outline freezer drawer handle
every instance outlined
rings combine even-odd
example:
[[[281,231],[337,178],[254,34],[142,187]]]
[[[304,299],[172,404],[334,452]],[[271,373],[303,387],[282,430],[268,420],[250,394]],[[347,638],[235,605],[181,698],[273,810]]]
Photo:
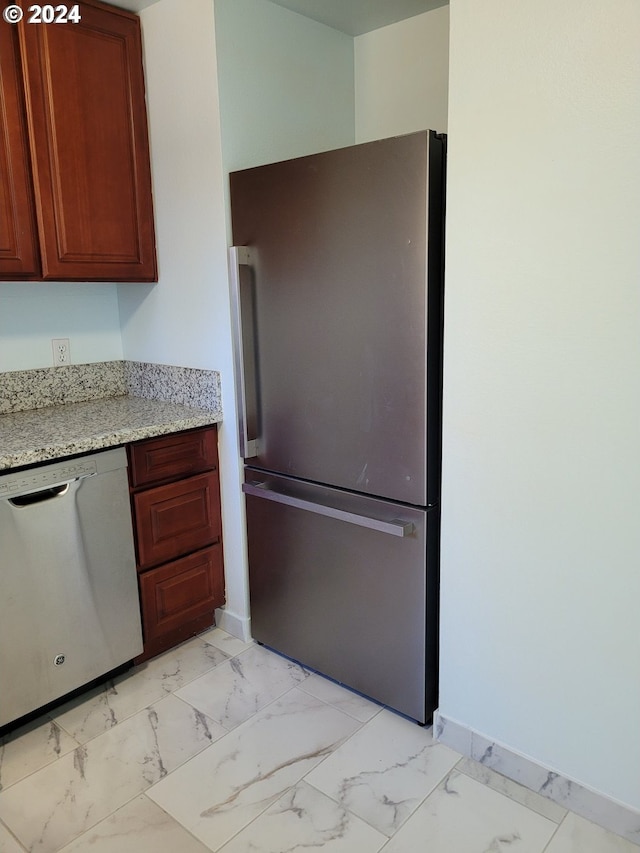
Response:
[[[277,492],[270,489],[265,485],[246,483],[242,486],[243,491],[247,494],[295,508],[371,529],[380,532],[400,537],[410,536],[414,530],[413,523],[397,519],[386,521],[361,515]]]
[[[236,399],[238,419],[240,454],[243,459],[250,459],[257,456],[258,416],[254,330],[254,300],[252,279],[242,275],[241,266],[252,267],[254,262],[254,250],[246,245],[229,248],[229,264],[231,299],[234,361],[236,380]]]

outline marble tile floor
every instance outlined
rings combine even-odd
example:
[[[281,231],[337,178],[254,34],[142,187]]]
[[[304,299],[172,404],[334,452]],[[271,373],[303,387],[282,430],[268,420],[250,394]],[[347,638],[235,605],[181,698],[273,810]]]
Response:
[[[95,851],[101,853],[299,853],[315,849],[331,853],[631,853],[639,848],[433,740],[430,728],[422,728],[258,646],[243,643],[216,628],[61,707],[0,741],[0,853]]]

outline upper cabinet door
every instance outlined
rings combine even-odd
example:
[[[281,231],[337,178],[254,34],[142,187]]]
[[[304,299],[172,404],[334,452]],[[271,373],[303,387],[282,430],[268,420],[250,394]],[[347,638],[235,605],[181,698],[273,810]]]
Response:
[[[80,23],[46,24],[21,23],[19,27],[29,129],[43,278],[68,280],[157,281],[151,186],[140,29],[139,20],[136,15],[93,1],[80,3]]]
[[[5,279],[39,277],[40,269],[30,170],[30,160],[24,110],[23,95],[17,36],[14,28],[0,21],[0,265],[0,276]]]

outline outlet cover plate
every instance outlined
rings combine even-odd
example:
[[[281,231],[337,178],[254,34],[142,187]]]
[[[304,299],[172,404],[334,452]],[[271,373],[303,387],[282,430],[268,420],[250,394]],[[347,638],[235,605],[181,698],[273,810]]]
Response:
[[[70,353],[70,346],[69,339],[52,339],[53,365],[56,366],[65,366],[71,362]]]

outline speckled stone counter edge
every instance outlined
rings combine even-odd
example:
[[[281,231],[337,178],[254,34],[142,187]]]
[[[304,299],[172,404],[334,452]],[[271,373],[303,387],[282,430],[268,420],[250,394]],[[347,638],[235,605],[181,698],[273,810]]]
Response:
[[[129,361],[112,361],[95,363],[0,373],[0,415],[54,406],[128,395],[177,403],[221,414],[220,376],[217,371]]]
[[[125,395],[5,414],[0,416],[0,472],[75,455],[91,452],[166,434],[215,424],[221,420],[221,414],[172,402]]]

